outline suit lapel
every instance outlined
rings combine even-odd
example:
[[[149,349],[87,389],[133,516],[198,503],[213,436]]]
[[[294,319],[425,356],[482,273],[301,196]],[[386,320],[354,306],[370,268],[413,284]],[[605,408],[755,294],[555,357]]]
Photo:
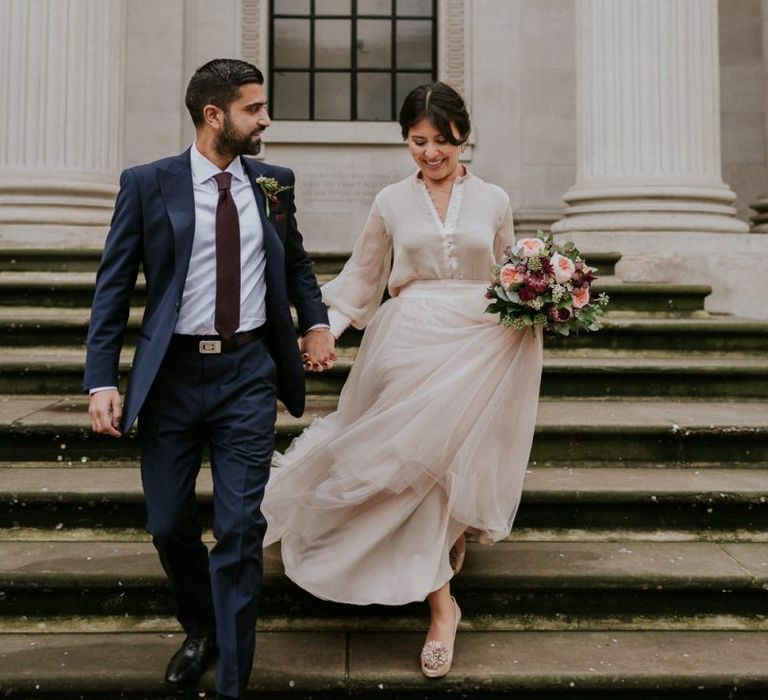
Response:
[[[158,181],[167,212],[173,229],[175,246],[175,275],[178,283],[183,286],[185,282],[190,260],[195,227],[195,209],[193,183],[189,149],[179,156],[165,169],[158,171]]]
[[[264,169],[258,164],[249,159],[242,158],[244,169],[251,183],[262,223],[266,264],[268,299],[274,290],[280,290],[284,284],[285,254],[284,243],[272,221],[266,216],[265,195],[255,179],[261,175],[268,177],[272,176],[268,170]],[[279,280],[283,279],[282,286]]]
[[[266,198],[263,191],[256,181],[259,176],[272,177],[274,176],[270,171],[264,170],[250,159],[241,158],[244,169],[249,179],[253,189],[266,238],[268,231],[278,239],[281,243],[285,242],[283,238],[272,220],[266,216]]]

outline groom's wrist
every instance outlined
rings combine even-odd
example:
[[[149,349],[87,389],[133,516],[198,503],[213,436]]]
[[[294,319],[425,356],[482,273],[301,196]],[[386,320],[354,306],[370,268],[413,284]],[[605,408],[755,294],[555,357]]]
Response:
[[[330,326],[327,324],[315,324],[308,329],[303,335],[305,336],[312,332],[323,331],[330,331]]]
[[[91,388],[89,390],[89,395],[92,395],[98,392],[109,390],[116,390],[119,388],[116,386],[99,386],[101,387],[97,387]]]

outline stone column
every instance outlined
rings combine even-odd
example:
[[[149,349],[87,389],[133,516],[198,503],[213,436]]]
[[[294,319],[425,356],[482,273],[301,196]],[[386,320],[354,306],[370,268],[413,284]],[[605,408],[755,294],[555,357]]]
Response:
[[[757,233],[768,233],[768,192],[759,197],[755,202],[750,204],[750,207],[758,213],[752,217],[753,224],[751,230]],[[765,142],[767,146],[764,154],[764,158],[768,159],[768,51],[764,49],[763,53],[764,63],[765,97],[764,102],[764,109],[765,115],[764,128]],[[761,16],[762,26],[763,46],[768,48],[768,0],[763,0]]]
[[[117,179],[122,157],[122,107],[124,87],[124,0],[0,0],[0,240],[21,242],[27,238],[32,246],[38,234],[44,238],[52,231],[101,233],[109,222],[117,188]]]
[[[734,194],[722,180],[720,146],[717,0],[577,0],[577,181],[564,196],[567,206],[563,218],[553,226],[553,232],[701,232],[740,233],[749,230],[746,224],[735,217]]]

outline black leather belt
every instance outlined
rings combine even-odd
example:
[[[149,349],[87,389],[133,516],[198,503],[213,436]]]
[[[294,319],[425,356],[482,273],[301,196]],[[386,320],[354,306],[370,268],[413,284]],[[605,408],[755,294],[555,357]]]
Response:
[[[218,354],[239,348],[253,341],[267,336],[265,326],[238,333],[226,340],[216,335],[195,335],[173,334],[172,339],[173,345],[195,351],[201,354]]]

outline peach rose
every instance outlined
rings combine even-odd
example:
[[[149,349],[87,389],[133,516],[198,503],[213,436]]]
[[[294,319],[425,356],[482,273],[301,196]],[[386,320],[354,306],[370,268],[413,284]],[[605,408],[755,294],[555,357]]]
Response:
[[[575,264],[569,258],[558,253],[554,253],[551,258],[551,264],[553,268],[553,273],[557,282],[563,284],[571,279],[576,269]]]
[[[573,304],[574,308],[582,308],[587,305],[590,301],[590,296],[588,288],[584,287],[573,291],[572,295]]]
[[[545,248],[545,244],[544,241],[538,238],[524,238],[517,242],[517,247],[521,248],[521,256],[525,258],[532,257]]]
[[[525,275],[519,271],[515,265],[511,264],[507,264],[502,267],[499,276],[501,285],[507,289],[512,285],[521,283]]]

